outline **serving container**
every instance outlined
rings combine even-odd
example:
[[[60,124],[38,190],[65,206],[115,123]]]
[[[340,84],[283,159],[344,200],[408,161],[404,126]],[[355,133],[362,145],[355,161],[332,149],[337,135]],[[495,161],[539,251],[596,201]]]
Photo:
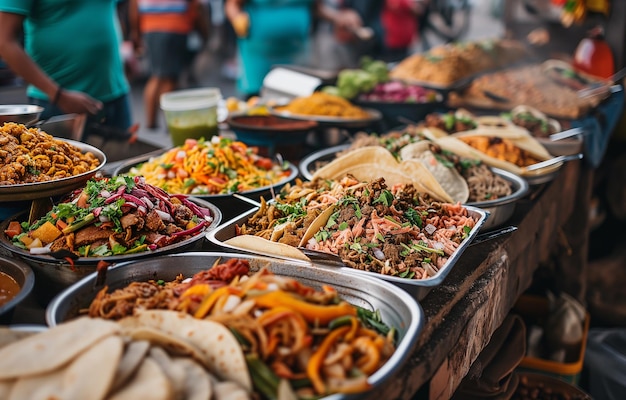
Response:
[[[242,209],[247,209],[250,205],[234,197],[232,193],[227,194],[199,195],[192,195],[196,198],[208,201],[218,207],[221,211],[224,219],[228,219],[232,218],[240,213]],[[294,181],[299,172],[297,167],[290,162],[284,161],[289,171],[289,175],[279,182],[273,185],[269,185],[237,193],[251,199],[257,201],[262,197],[268,199],[273,197],[273,193],[278,193],[283,186]],[[144,155],[133,158],[120,163],[113,171],[113,176],[121,175],[127,173],[134,167],[146,162],[156,155],[152,154],[150,155]]]
[[[485,231],[493,229],[501,226],[509,220],[514,213],[516,202],[523,198],[529,192],[529,185],[526,180],[510,172],[496,168],[491,168],[493,172],[508,181],[512,183],[512,192],[509,196],[505,196],[497,199],[478,202],[471,202],[466,204],[467,206],[478,207],[486,211],[490,214],[488,219],[482,227],[481,230]]]
[[[361,128],[365,128],[378,122],[382,119],[382,113],[375,109],[370,108],[364,109],[367,112],[368,116],[363,118],[349,118],[333,116],[310,115],[300,114],[296,114],[286,111],[279,111],[273,108],[269,108],[270,114],[280,117],[296,120],[316,121],[321,127]]]
[[[276,146],[304,144],[309,133],[313,131],[318,127],[318,123],[314,121],[302,121],[283,118],[272,115],[249,115],[245,113],[232,113],[227,117],[226,122],[231,130],[236,134],[237,139],[249,145],[267,147],[269,156],[274,157]]]
[[[215,228],[219,225],[222,219],[222,214],[218,207],[211,203],[194,197],[187,198],[198,205],[210,209],[213,220],[203,231],[185,240],[150,251],[133,254],[98,257],[79,257],[73,261],[73,266],[65,259],[57,259],[50,255],[35,255],[26,250],[16,247],[4,233],[0,234],[0,246],[10,251],[12,255],[20,259],[31,267],[35,273],[36,279],[36,293],[40,299],[48,300],[62,290],[96,270],[97,265],[100,260],[111,264],[146,258],[150,258],[160,255],[176,252],[199,250],[202,246],[206,232]],[[0,232],[4,232],[10,221],[15,220],[22,221],[27,217],[27,213],[20,213],[0,223]]]
[[[7,122],[13,122],[21,124],[29,125],[37,122],[44,108],[40,106],[34,105],[16,104],[18,105],[0,105],[0,124],[3,124]]]
[[[469,214],[477,222],[468,235],[461,243],[455,252],[449,257],[447,261],[434,276],[424,279],[409,279],[350,268],[346,266],[340,266],[334,262],[322,264],[321,259],[310,263],[281,255],[266,253],[260,253],[224,242],[236,236],[236,226],[245,223],[249,217],[258,211],[258,206],[226,222],[214,230],[207,233],[207,240],[223,248],[238,252],[243,252],[268,256],[305,264],[312,268],[321,267],[340,270],[348,274],[378,278],[392,283],[402,288],[418,300],[423,299],[433,287],[440,285],[466,249],[470,245],[489,216],[488,212],[476,207],[466,206]]]
[[[93,146],[78,141],[56,138],[55,139],[64,141],[78,148],[83,153],[92,152],[101,163],[97,167],[89,171],[76,175],[60,179],[40,182],[16,184],[14,185],[0,185],[0,203],[16,201],[20,202],[37,199],[66,194],[79,187],[92,177],[103,168],[107,161],[106,156],[102,151]]]
[[[489,217],[480,230],[485,231],[502,226],[513,215],[515,208],[515,204],[528,193],[529,185],[526,180],[517,175],[507,171],[492,167],[491,170],[496,174],[512,183],[512,194],[508,196],[493,200],[487,201],[466,203],[468,206],[477,207],[482,209],[490,213]],[[351,145],[343,144],[318,151],[309,155],[302,160],[299,165],[300,174],[307,180],[311,180],[315,171],[318,167],[317,163],[324,163],[329,162],[336,158],[337,153],[346,149]]]
[[[187,277],[197,272],[210,268],[216,261],[223,262],[232,258],[239,258],[248,260],[253,271],[264,267],[276,274],[293,278],[304,284],[320,289],[324,285],[330,285],[335,288],[341,297],[350,303],[372,310],[379,310],[385,323],[398,329],[398,339],[396,351],[386,363],[368,379],[373,389],[380,387],[389,378],[396,373],[410,355],[425,321],[423,311],[417,302],[406,293],[383,281],[364,276],[343,273],[343,271],[320,268],[314,268],[302,263],[250,255],[214,252],[195,252],[197,253],[175,254],[115,265],[108,270],[104,284],[112,291],[134,282],[155,279],[172,280],[180,273]],[[88,306],[102,286],[94,286],[96,282],[96,274],[91,274],[75,284],[54,298],[46,309],[46,321],[51,327],[76,316],[80,310]],[[351,397],[340,395],[332,395],[323,398],[337,400]]]
[[[20,287],[20,291],[13,298],[3,305],[0,306],[0,324],[4,324],[9,323],[17,306],[30,294],[33,288],[35,279],[32,269],[23,262],[15,259],[0,258],[0,271],[6,274],[14,279]]]

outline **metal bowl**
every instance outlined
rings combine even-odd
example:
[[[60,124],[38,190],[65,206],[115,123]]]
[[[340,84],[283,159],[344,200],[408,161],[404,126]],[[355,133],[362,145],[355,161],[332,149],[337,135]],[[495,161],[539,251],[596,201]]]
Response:
[[[514,212],[517,201],[521,199],[528,193],[529,185],[526,180],[517,175],[507,171],[492,167],[491,170],[496,174],[510,182],[512,185],[512,193],[508,196],[502,197],[497,199],[485,201],[467,203],[466,205],[477,207],[489,212],[490,216],[480,230],[484,231],[496,228],[502,225],[510,219]]]
[[[10,322],[16,307],[29,295],[33,288],[35,279],[32,269],[27,265],[19,260],[3,258],[0,261],[0,271],[8,275],[14,279],[20,287],[20,290],[16,296],[3,305],[0,306],[0,324],[4,324]]]
[[[187,239],[152,251],[126,255],[109,256],[97,258],[93,257],[80,257],[75,260],[72,265],[65,259],[57,259],[49,255],[34,255],[27,251],[14,246],[10,239],[4,234],[0,234],[0,246],[10,251],[12,255],[19,258],[32,267],[37,279],[37,294],[44,299],[52,296],[96,270],[97,264],[101,260],[111,264],[146,258],[151,258],[155,256],[175,252],[199,250],[202,246],[206,233],[215,228],[220,224],[222,217],[221,211],[213,204],[197,198],[189,197],[191,201],[202,207],[209,208],[214,218],[210,225],[202,231]],[[23,221],[28,215],[23,213],[14,216],[0,223],[0,232],[4,232],[11,220]]]
[[[0,185],[0,202],[11,202],[15,201],[20,202],[37,199],[66,194],[79,187],[92,177],[106,165],[106,155],[96,147],[80,142],[66,139],[54,138],[68,143],[80,149],[82,153],[90,152],[94,154],[100,163],[97,167],[89,171],[76,175],[60,179],[47,181],[9,185]]]
[[[0,105],[0,124],[3,124],[7,122],[13,122],[26,125],[32,124],[38,121],[40,116],[44,109],[43,107],[35,105]]]
[[[192,195],[196,198],[202,199],[210,202],[217,206],[222,212],[224,219],[229,219],[241,213],[242,210],[250,208],[250,204],[242,201],[238,199],[231,194],[197,195]],[[262,197],[269,199],[273,197],[273,193],[278,193],[283,186],[294,181],[298,175],[298,168],[293,164],[286,162],[289,169],[289,175],[278,183],[261,187],[251,190],[237,193],[257,202]],[[117,168],[113,171],[113,176],[125,174],[129,172],[131,168],[147,161],[156,155],[144,155],[130,159],[119,164]]]
[[[410,355],[425,321],[425,317],[419,304],[406,293],[381,280],[344,273],[338,270],[312,268],[304,264],[258,256],[227,253],[199,252],[201,253],[173,254],[152,259],[120,264],[108,270],[105,284],[112,290],[123,287],[133,282],[154,279],[173,280],[178,273],[188,277],[197,272],[208,269],[218,260],[222,262],[232,258],[248,259],[253,271],[265,267],[276,274],[294,278],[304,284],[320,289],[324,285],[333,286],[342,298],[351,303],[372,310],[380,310],[384,322],[398,329],[399,337],[396,350],[389,360],[368,379],[373,388],[378,388],[399,370]],[[86,308],[102,287],[94,287],[96,280],[96,274],[92,274],[69,288],[52,300],[46,310],[46,320],[50,327],[78,316],[78,310]],[[334,395],[323,398],[332,400],[349,398],[343,395]]]

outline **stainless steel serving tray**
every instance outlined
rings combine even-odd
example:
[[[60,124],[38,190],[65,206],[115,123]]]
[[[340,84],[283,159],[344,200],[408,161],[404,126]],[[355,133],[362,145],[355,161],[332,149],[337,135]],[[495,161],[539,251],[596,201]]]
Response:
[[[442,268],[432,277],[424,279],[408,279],[355,269],[345,266],[334,266],[313,262],[309,263],[299,260],[283,256],[267,253],[259,253],[240,247],[225,243],[224,242],[232,237],[236,236],[235,226],[240,225],[247,221],[249,217],[260,208],[256,207],[226,222],[214,230],[207,233],[207,239],[211,242],[226,249],[237,252],[242,252],[279,258],[293,262],[298,262],[308,266],[312,269],[325,268],[338,269],[346,273],[377,278],[388,281],[404,289],[418,300],[423,299],[433,287],[440,285],[464,252],[474,239],[489,216],[488,212],[476,207],[466,206],[470,215],[478,220],[470,232],[467,238],[463,240],[453,255],[448,260]]]
[[[502,226],[512,216],[515,209],[515,203],[525,196],[528,192],[529,188],[528,182],[520,176],[498,168],[491,167],[491,171],[512,183],[512,194],[508,196],[493,200],[478,202],[472,202],[465,204],[474,207],[478,207],[489,212],[490,216],[481,229],[483,231],[490,230]],[[299,165],[300,173],[306,180],[311,180],[316,168],[316,163],[321,162],[330,162],[336,158],[336,154],[349,148],[350,144],[343,144],[315,152],[302,159]]]
[[[57,259],[50,255],[33,255],[29,251],[18,248],[12,242],[4,233],[0,233],[0,246],[11,252],[12,255],[22,260],[32,268],[36,276],[36,290],[43,290],[51,292],[57,292],[76,282],[96,270],[98,262],[102,260],[108,263],[120,263],[143,258],[150,258],[160,255],[188,250],[198,250],[204,241],[206,232],[216,228],[220,223],[222,219],[221,211],[212,203],[189,196],[189,200],[202,207],[209,208],[214,220],[201,232],[185,240],[150,251],[133,254],[101,257],[79,257],[70,264],[66,259]],[[17,220],[21,222],[27,217],[27,213],[20,213],[0,223],[0,232],[4,232],[11,220]]]
[[[235,198],[232,193],[227,194],[192,194],[193,197],[205,200],[215,204],[222,212],[225,218],[231,218],[240,213],[242,209],[247,209],[248,205]],[[271,192],[278,193],[285,184],[293,182],[299,173],[298,167],[286,161],[289,171],[289,175],[282,180],[272,185],[263,186],[255,189],[237,193],[251,199],[257,201],[262,197],[269,199],[273,197]],[[153,154],[139,156],[120,163],[111,175],[115,176],[128,173],[131,168],[148,161],[150,158],[160,156]]]
[[[423,311],[417,302],[406,293],[383,281],[353,274],[347,274],[340,270],[320,269],[312,268],[301,262],[295,262],[251,255],[213,252],[197,252],[193,253],[165,255],[161,257],[116,265],[108,270],[105,283],[111,291],[120,288],[134,282],[155,279],[172,280],[181,272],[186,278],[197,272],[208,269],[218,260],[222,262],[232,258],[241,258],[249,260],[252,269],[256,270],[265,267],[276,274],[295,278],[304,284],[320,289],[322,285],[332,285],[342,298],[351,303],[372,310],[380,310],[384,322],[398,329],[399,337],[396,350],[389,360],[377,371],[368,380],[374,390],[379,387],[389,378],[396,373],[410,355],[425,321]],[[102,286],[95,287],[96,273],[86,277],[54,298],[46,309],[46,322],[52,326],[77,316],[79,310],[88,306]],[[355,397],[340,395],[324,396],[325,400],[335,400]]]
[[[66,142],[79,148],[82,153],[90,152],[94,154],[100,162],[99,166],[91,170],[78,175],[51,181],[18,184],[12,185],[0,185],[0,202],[25,201],[66,194],[79,187],[97,173],[106,163],[106,155],[100,150],[88,144],[71,140],[59,138],[54,139]]]
[[[316,121],[320,126],[333,127],[358,128],[364,128],[382,119],[382,113],[378,110],[370,108],[363,109],[369,114],[368,117],[362,118],[350,118],[331,116],[308,115],[302,114],[296,114],[286,111],[280,111],[273,108],[268,109],[272,115],[290,119]]]
[[[519,176],[510,172],[496,168],[491,167],[492,172],[512,183],[512,193],[508,196],[502,197],[497,199],[478,202],[471,202],[466,204],[467,206],[478,207],[490,213],[489,217],[482,227],[482,231],[490,230],[501,226],[508,221],[514,212],[516,203],[528,193],[529,189],[529,185],[527,181]]]

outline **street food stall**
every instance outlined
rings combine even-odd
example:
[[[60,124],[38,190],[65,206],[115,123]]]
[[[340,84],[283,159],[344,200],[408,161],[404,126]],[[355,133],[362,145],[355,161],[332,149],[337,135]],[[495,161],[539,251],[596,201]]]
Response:
[[[577,299],[584,299],[587,269],[589,183],[585,163],[596,161],[598,142],[607,141],[625,105],[621,84],[577,71],[563,61],[531,59],[523,43],[499,38],[436,47],[427,53],[410,56],[392,68],[371,59],[358,70],[341,71],[335,82],[306,95],[242,105],[223,122],[220,134],[126,160],[106,170],[106,155],[91,145],[55,137],[12,121],[2,128],[0,201],[22,209],[0,222],[0,272],[13,274],[19,287],[14,298],[0,307],[8,344],[0,347],[0,388],[15,396],[31,396],[36,382],[49,394],[80,395],[91,389],[98,399],[160,389],[163,398],[201,396],[220,399],[228,392],[246,398],[399,398],[450,399],[519,299],[530,286],[540,265],[552,262],[558,265],[558,289]],[[310,140],[329,130],[342,131],[332,148]],[[591,131],[585,120],[603,112],[602,130]],[[287,143],[300,150],[283,158],[279,148]],[[32,358],[32,346],[43,346],[36,363],[19,361]],[[25,333],[11,324],[38,324]],[[78,382],[97,375],[88,389]],[[29,159],[22,169],[12,160]]]

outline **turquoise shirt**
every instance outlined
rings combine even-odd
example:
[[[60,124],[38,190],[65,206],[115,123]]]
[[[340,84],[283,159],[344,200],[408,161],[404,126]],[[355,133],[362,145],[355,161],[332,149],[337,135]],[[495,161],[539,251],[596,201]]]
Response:
[[[238,46],[241,63],[242,72],[238,81],[238,87],[240,91],[246,94],[256,93],[261,89],[263,79],[274,64],[295,64],[307,53],[309,40],[314,0],[247,0],[244,7],[250,17],[250,24],[248,36],[238,40]]]
[[[25,50],[38,65],[56,82],[66,89],[82,91],[103,102],[115,99],[129,92],[129,86],[125,76],[120,50],[121,36],[116,10],[117,0],[0,0],[0,11],[18,14],[26,17],[24,25],[25,41]],[[26,93],[31,97],[47,99],[45,94],[31,85]]]

